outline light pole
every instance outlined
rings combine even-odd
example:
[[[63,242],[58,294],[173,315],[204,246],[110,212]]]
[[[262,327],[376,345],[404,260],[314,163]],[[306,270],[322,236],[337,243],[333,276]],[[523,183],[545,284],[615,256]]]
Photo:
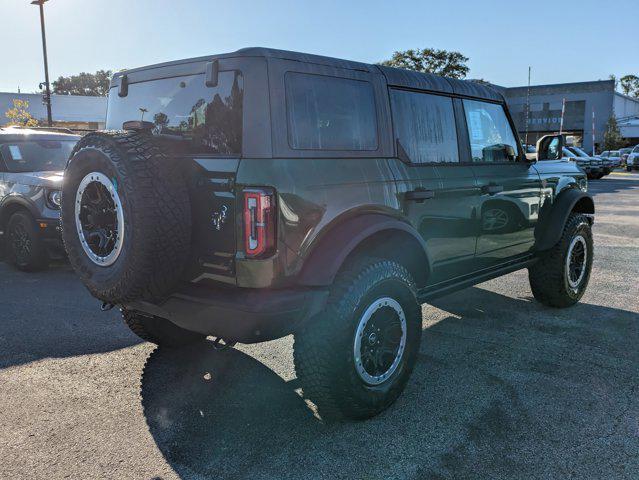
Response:
[[[47,123],[50,128],[53,125],[51,107],[51,96],[49,78],[47,53],[45,29],[43,4],[49,0],[33,0],[30,4],[39,6],[43,51],[44,62],[45,80],[45,91],[44,100],[47,110]]]

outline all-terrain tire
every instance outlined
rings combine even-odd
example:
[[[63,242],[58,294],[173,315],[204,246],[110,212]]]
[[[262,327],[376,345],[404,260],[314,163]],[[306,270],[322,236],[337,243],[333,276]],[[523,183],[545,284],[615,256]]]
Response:
[[[170,347],[180,347],[200,342],[206,339],[205,335],[183,329],[174,324],[168,320],[156,317],[151,317],[138,314],[134,312],[122,308],[122,316],[124,321],[133,333],[143,340],[153,343],[159,346]]]
[[[402,392],[413,369],[418,355],[421,338],[421,307],[417,300],[415,283],[405,267],[394,261],[365,257],[346,265],[338,275],[331,289],[325,310],[309,321],[305,328],[295,335],[294,358],[296,372],[306,398],[315,404],[321,417],[330,421],[344,418],[363,419],[376,415],[391,405]],[[373,302],[386,297],[394,298],[401,306],[405,314],[407,335],[402,357],[393,373],[382,384],[372,385],[366,383],[355,368],[355,337],[361,316]]]
[[[71,264],[91,294],[103,301],[114,304],[123,304],[140,299],[158,301],[171,291],[180,278],[188,259],[191,231],[190,202],[186,183],[181,167],[183,163],[173,161],[159,148],[151,133],[127,131],[107,131],[88,134],[77,143],[65,170],[61,213],[64,243]],[[94,172],[105,175],[111,182],[120,199],[123,213],[123,240],[121,250],[114,263],[107,266],[96,264],[83,249],[75,218],[76,194],[83,179]]]
[[[553,248],[543,253],[539,259],[529,270],[529,279],[532,292],[535,298],[544,305],[559,308],[570,307],[580,300],[586,290],[590,276],[593,258],[593,240],[590,222],[584,214],[572,213],[565,224],[561,239]],[[585,270],[583,276],[575,286],[570,285],[567,257],[572,244],[578,237],[584,238],[586,255],[584,265]]]
[[[10,218],[7,225],[6,240],[6,252],[9,263],[19,270],[30,272],[42,270],[48,266],[48,255],[34,219],[29,213],[20,211],[13,214]]]

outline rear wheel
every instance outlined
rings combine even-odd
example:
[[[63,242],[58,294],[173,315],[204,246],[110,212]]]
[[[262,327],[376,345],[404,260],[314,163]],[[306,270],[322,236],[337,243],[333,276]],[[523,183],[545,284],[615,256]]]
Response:
[[[158,317],[145,316],[123,309],[122,312],[123,319],[132,332],[142,339],[160,346],[171,347],[179,347],[203,341],[206,337],[205,335],[183,329],[169,321]]]
[[[17,212],[12,215],[7,226],[7,239],[6,246],[8,261],[17,268],[24,271],[35,271],[43,269],[47,266],[48,260],[46,249],[40,236],[35,220],[27,212]]]
[[[414,281],[404,267],[394,261],[364,258],[345,267],[334,283],[325,311],[317,316],[304,330],[295,336],[294,357],[296,371],[306,397],[316,404],[319,414],[326,419],[352,418],[361,419],[372,417],[390,406],[402,392],[415,364],[421,339],[421,308],[416,298]]]
[[[529,270],[529,280],[534,297],[543,304],[553,307],[561,308],[573,305],[579,301],[585,292],[589,280],[593,258],[593,241],[590,223],[585,215],[573,213],[568,218],[560,241],[551,249],[543,254],[539,260]]]

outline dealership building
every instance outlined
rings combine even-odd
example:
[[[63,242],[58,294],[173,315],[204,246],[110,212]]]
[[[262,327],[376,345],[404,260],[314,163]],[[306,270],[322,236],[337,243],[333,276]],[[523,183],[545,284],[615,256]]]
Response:
[[[107,97],[91,96],[59,95],[51,95],[52,111],[52,117],[55,126],[81,130],[92,130],[104,128],[106,119]],[[47,113],[42,94],[35,94],[0,92],[0,126],[7,124],[8,120],[4,114],[13,106],[13,99],[24,100],[28,102],[28,112],[42,124],[46,125]]]
[[[582,146],[586,151],[591,151],[593,144],[593,112],[594,114],[594,144],[600,152],[603,145],[603,134],[609,118],[613,115],[617,118],[622,136],[630,144],[639,144],[639,130],[636,125],[639,121],[639,99],[627,96],[615,91],[615,82],[612,80],[596,81],[509,88],[497,87],[504,95],[523,142],[528,131],[528,144],[535,144],[537,139],[546,134],[556,133],[560,131],[562,105],[565,100],[565,107],[563,125],[563,132],[572,137],[575,143]],[[529,103],[528,128],[526,128],[526,107]]]

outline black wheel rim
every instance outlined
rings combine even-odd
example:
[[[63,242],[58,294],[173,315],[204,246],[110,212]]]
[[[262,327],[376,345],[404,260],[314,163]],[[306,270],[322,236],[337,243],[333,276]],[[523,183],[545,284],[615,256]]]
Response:
[[[26,263],[31,255],[32,249],[33,247],[31,238],[25,226],[22,222],[19,222],[14,225],[10,234],[10,241],[16,262],[20,264]]]
[[[100,172],[92,172],[84,177],[79,186],[76,195],[75,213],[77,230],[82,247],[91,261],[100,266],[108,266],[114,263],[122,251],[124,236],[124,216],[122,206],[115,181]]]
[[[80,222],[88,245],[92,252],[101,257],[105,257],[112,252],[116,241],[118,223],[115,205],[106,187],[100,183],[96,182],[92,182],[85,188],[80,205]]]
[[[355,366],[358,374],[368,385],[377,385],[387,380],[395,371],[399,365],[404,353],[406,341],[406,319],[402,308],[397,301],[388,297],[384,297],[373,302],[366,310],[360,319],[356,333],[354,352]]]

